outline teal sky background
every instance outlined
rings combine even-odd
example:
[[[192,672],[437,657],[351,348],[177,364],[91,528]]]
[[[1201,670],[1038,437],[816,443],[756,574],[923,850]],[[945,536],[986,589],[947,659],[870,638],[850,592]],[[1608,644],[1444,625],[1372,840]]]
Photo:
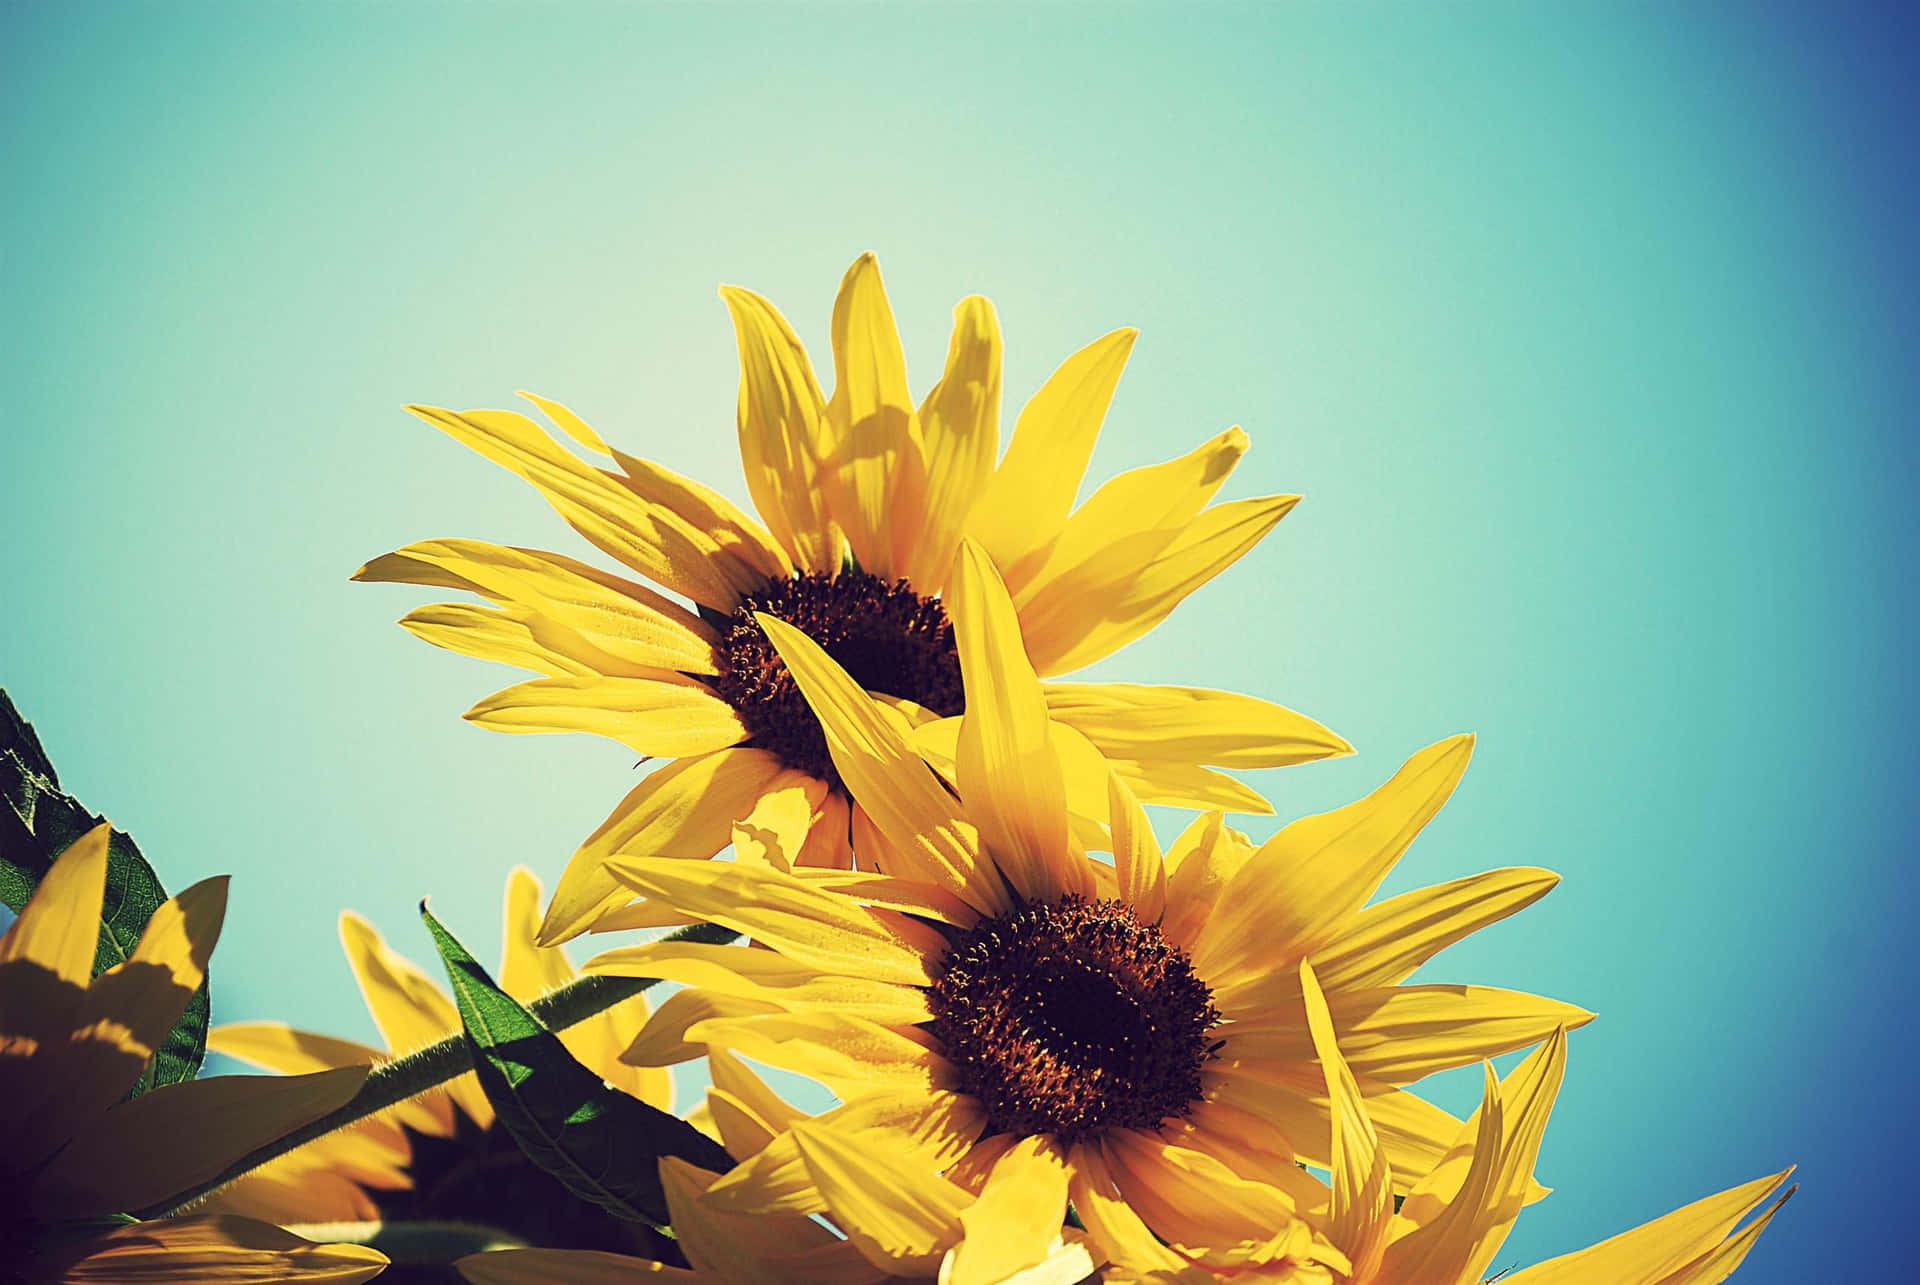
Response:
[[[494,958],[504,874],[524,862],[547,879],[634,779],[633,753],[606,741],[487,734],[457,716],[513,674],[425,647],[392,625],[423,593],[346,581],[364,559],[415,539],[458,535],[584,551],[529,487],[399,411],[402,402],[504,406],[522,386],[572,404],[610,440],[745,498],[734,441],[734,341],[715,286],[737,281],[770,296],[822,358],[833,287],[858,252],[878,251],[918,392],[937,378],[953,302],[975,291],[995,300],[1006,334],[1007,415],[1072,348],[1123,323],[1143,328],[1090,477],[1167,458],[1238,422],[1255,442],[1226,495],[1302,492],[1307,500],[1254,552],[1094,676],[1248,690],[1321,717],[1360,748],[1354,759],[1251,775],[1287,818],[1356,798],[1427,742],[1472,729],[1480,745],[1462,789],[1393,874],[1388,892],[1505,864],[1546,864],[1565,880],[1543,904],[1451,950],[1422,975],[1547,992],[1600,1012],[1578,1033],[1540,1172],[1560,1193],[1524,1214],[1496,1268],[1572,1250],[1694,1198],[1797,1162],[1802,1186],[1739,1280],[1891,1279],[1913,1124],[1915,767],[1916,193],[1912,32],[1869,9],[1719,5],[808,7],[327,3],[8,6],[0,87],[0,335],[8,419],[0,434],[0,676],[74,791],[135,834],[171,887],[231,871],[234,900],[215,964],[215,1013],[372,1037],[335,937],[335,912],[356,907],[415,958],[431,959],[413,908],[423,893],[483,959]]]

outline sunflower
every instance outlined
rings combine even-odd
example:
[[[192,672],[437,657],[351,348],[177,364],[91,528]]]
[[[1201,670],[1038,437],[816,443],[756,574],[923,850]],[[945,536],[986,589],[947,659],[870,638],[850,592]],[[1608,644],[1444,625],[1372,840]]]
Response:
[[[1018,1154],[988,1173],[982,1192],[971,1192],[930,1171],[881,1137],[844,1132],[801,1115],[736,1060],[722,1051],[713,1057],[708,1109],[728,1150],[737,1160],[749,1160],[783,1132],[791,1135],[799,1160],[823,1194],[823,1217],[746,1215],[718,1210],[703,1198],[718,1176],[668,1156],[658,1163],[683,1266],[613,1254],[558,1250],[505,1250],[469,1256],[456,1265],[473,1285],[574,1285],[651,1280],[727,1285],[909,1281],[943,1285],[1074,1285],[1090,1277],[1096,1265],[1081,1232],[1047,1221],[1048,1191],[1031,1185],[1036,1171]]]
[[[1179,459],[1121,474],[1073,505],[1135,332],[1118,329],[1068,357],[1025,406],[997,467],[1002,342],[992,304],[976,296],[959,303],[943,377],[917,406],[911,401],[900,342],[874,257],[865,254],[844,275],[831,319],[837,389],[824,397],[794,330],[763,297],[723,286],[740,352],[739,438],[748,491],[766,526],[706,486],[612,447],[564,405],[528,395],[562,432],[606,467],[587,463],[529,418],[511,411],[408,409],[533,484],[579,534],[632,571],[693,605],[555,553],[455,539],[418,542],[367,563],[354,578],[468,590],[487,601],[424,606],[400,622],[429,643],[544,674],[482,700],[466,717],[495,731],[598,733],[665,761],[627,795],[567,864],[541,932],[548,945],[587,930],[662,924],[606,868],[617,853],[709,858],[729,843],[736,822],[774,835],[801,865],[849,866],[849,796],[817,721],[754,617],[764,613],[795,625],[911,722],[950,720],[962,710],[961,670],[942,596],[960,538],[975,538],[1007,572],[1025,652],[1048,679],[1099,660],[1151,629],[1191,592],[1238,559],[1296,504],[1297,495],[1209,503],[1248,445],[1235,427]],[[1351,752],[1344,741],[1314,721],[1260,699],[1202,688],[1051,682],[1042,689],[1055,718],[1100,751],[1143,802],[1266,812],[1260,796],[1215,768],[1276,767]]]
[[[301,1146],[214,1194],[204,1208],[291,1223],[344,1222],[377,1219],[398,1193],[413,1187],[421,1140],[463,1140],[489,1127],[495,1115],[474,1074],[469,1072],[375,1116]],[[378,1048],[265,1021],[226,1024],[209,1033],[208,1048],[281,1073],[377,1064],[460,1033],[462,1027],[454,1003],[424,971],[386,945],[370,923],[350,912],[341,915],[341,937],[347,959],[386,1047]],[[671,1082],[667,1071],[621,1064],[619,1056],[645,1024],[649,1012],[644,997],[633,997],[559,1033],[571,1054],[605,1080],[664,1111],[671,1108]],[[541,887],[533,873],[521,868],[510,873],[505,894],[501,988],[525,1002],[574,981],[577,974],[561,950],[536,945]]]
[[[1359,1086],[1335,1039],[1335,1024],[1310,963],[1300,969],[1311,1033],[1335,1108],[1335,1143],[1324,1229],[1351,1261],[1345,1285],[1473,1285],[1483,1279],[1525,1200],[1530,1173],[1563,1075],[1567,1040],[1562,1029],[1501,1080],[1487,1065],[1482,1106],[1456,1139],[1444,1162],[1416,1184],[1397,1210],[1390,1200],[1393,1172]],[[1599,1244],[1499,1278],[1506,1285],[1716,1285],[1736,1270],[1792,1188],[1743,1227],[1742,1223],[1778,1191],[1791,1169],[1705,1198]],[[1256,1235],[1222,1250],[1161,1245],[1136,1222],[1111,1229],[1122,1262],[1105,1277],[1116,1285],[1321,1285],[1324,1278],[1273,1241]]]
[[[768,951],[659,942],[601,954],[587,971],[666,977],[688,985],[657,1013],[628,1059],[662,1065],[718,1047],[818,1079],[843,1100],[827,1123],[894,1134],[962,1187],[1013,1155],[1047,1182],[1080,1210],[1098,1245],[1097,1209],[1119,1199],[1164,1238],[1199,1244],[1250,1215],[1283,1229],[1315,1187],[1295,1161],[1326,1162],[1332,1123],[1293,966],[1308,955],[1320,960],[1388,1151],[1408,1184],[1439,1164],[1460,1122],[1397,1087],[1429,1073],[1532,1043],[1592,1015],[1574,1006],[1495,988],[1397,984],[1442,946],[1537,899],[1555,882],[1545,870],[1503,870],[1362,906],[1465,770],[1471,738],[1456,737],[1416,754],[1393,779],[1359,803],[1292,823],[1256,849],[1203,817],[1163,860],[1137,799],[1109,774],[1114,866],[1082,854],[1066,821],[1067,774],[1048,729],[1049,705],[1024,652],[1013,601],[984,551],[965,541],[950,590],[967,703],[956,751],[956,796],[912,750],[905,727],[800,630],[767,614],[758,619],[820,719],[837,768],[872,826],[876,872],[814,870],[756,852],[728,864],[623,856],[609,869],[640,894],[751,936]],[[777,1141],[716,1184],[709,1199],[737,1212],[810,1213],[820,1200],[791,1141]]]
[[[226,878],[198,883],[156,908],[131,956],[94,978],[92,971],[107,884],[109,828],[104,822],[73,843],[55,861],[0,943],[0,1243],[7,1246],[0,1279],[18,1270],[35,1280],[259,1281],[273,1279],[359,1282],[378,1274],[387,1259],[360,1245],[317,1245],[248,1219],[195,1217],[134,1223],[89,1236],[81,1224],[110,1222],[125,1211],[157,1204],[218,1173],[239,1156],[341,1105],[353,1095],[365,1072],[349,1070],[296,1077],[214,1077],[166,1085],[122,1102],[201,984],[224,917]]]

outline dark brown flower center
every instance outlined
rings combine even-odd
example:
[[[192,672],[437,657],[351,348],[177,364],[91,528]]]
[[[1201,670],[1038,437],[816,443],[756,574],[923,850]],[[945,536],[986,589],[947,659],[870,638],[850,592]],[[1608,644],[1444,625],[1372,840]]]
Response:
[[[982,1102],[992,1132],[1057,1135],[1068,1144],[1104,1127],[1152,1129],[1168,1118],[1186,1114],[1201,1095],[1201,1071],[1214,1052],[1207,1032],[1221,1020],[1208,987],[1196,976],[1186,952],[1166,940],[1156,925],[1140,923],[1126,903],[1069,896],[1054,904],[1025,906],[1008,916],[978,923],[945,956],[930,995],[935,1016],[931,1029],[960,1076],[962,1090]]]
[[[960,714],[964,707],[962,677],[950,623],[939,601],[918,596],[904,580],[891,582],[851,569],[835,575],[811,574],[769,582],[763,590],[745,597],[722,625],[720,672],[709,681],[715,692],[732,706],[749,732],[748,744],[771,752],[784,764],[841,788],[820,725],[753,613],[764,612],[800,628],[866,690],[916,702],[944,717]]]

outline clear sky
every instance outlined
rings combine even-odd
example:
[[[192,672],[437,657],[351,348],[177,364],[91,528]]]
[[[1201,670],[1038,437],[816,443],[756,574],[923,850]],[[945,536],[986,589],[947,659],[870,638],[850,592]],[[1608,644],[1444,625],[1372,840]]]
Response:
[[[1286,817],[1346,802],[1446,733],[1479,732],[1475,765],[1388,890],[1504,864],[1547,864],[1566,880],[1540,907],[1445,954],[1424,976],[1528,988],[1588,1005],[1541,1168],[1560,1194],[1525,1214],[1497,1267],[1574,1248],[1706,1193],[1799,1161],[1802,1190],[1752,1256],[1743,1282],[1888,1279],[1914,1130],[1915,721],[1916,217],[1912,32],[1866,8],[1727,5],[795,7],[344,3],[7,6],[0,94],[0,338],[8,418],[0,433],[0,675],[74,790],[135,834],[170,886],[231,871],[234,905],[214,969],[216,1014],[371,1036],[335,939],[335,912],[352,905],[420,959],[419,896],[489,959],[505,871],[524,862],[548,879],[634,778],[632,754],[606,741],[486,734],[456,716],[512,674],[428,649],[392,625],[419,592],[346,582],[365,558],[418,538],[466,536],[584,551],[525,485],[401,413],[404,401],[501,406],[522,386],[571,403],[614,442],[745,497],[734,445],[735,352],[717,284],[745,283],[775,300],[818,354],[837,277],[860,250],[878,251],[919,390],[936,378],[953,302],[980,291],[1000,309],[1009,398],[1023,398],[1070,349],[1122,323],[1144,330],[1094,463],[1095,477],[1176,454],[1237,422],[1255,443],[1226,495],[1301,492],[1308,498],[1263,545],[1097,676],[1226,686],[1294,704],[1347,735],[1358,757],[1254,776]]]

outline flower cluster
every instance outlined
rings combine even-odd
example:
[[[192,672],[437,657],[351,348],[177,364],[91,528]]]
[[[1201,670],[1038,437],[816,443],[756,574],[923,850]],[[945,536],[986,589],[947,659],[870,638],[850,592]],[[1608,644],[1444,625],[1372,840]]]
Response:
[[[539,674],[482,700],[466,717],[498,731],[594,732],[658,761],[560,868],[550,901],[524,869],[508,880],[505,959],[490,975],[429,915],[448,991],[348,914],[342,941],[385,1049],[259,1021],[203,1030],[200,1044],[282,1075],[185,1080],[116,1104],[180,1022],[218,928],[219,890],[202,885],[159,907],[129,959],[93,977],[94,922],[107,867],[104,828],[55,859],[1,946],[0,1051],[10,1165],[51,1279],[356,1280],[449,1261],[475,1285],[619,1281],[1475,1285],[1539,1185],[1534,1162],[1584,1008],[1519,991],[1409,979],[1449,945],[1534,903],[1558,882],[1547,869],[1508,866],[1376,900],[1382,882],[1464,777],[1474,739],[1453,735],[1416,752],[1366,797],[1252,841],[1226,818],[1272,808],[1229,771],[1291,765],[1353,752],[1318,721],[1256,697],[1211,689],[1063,679],[1140,637],[1271,531],[1298,496],[1214,501],[1249,442],[1235,427],[1173,461],[1120,474],[1074,504],[1134,336],[1117,330],[1070,356],[1026,403],[1000,452],[1001,338],[988,301],[961,301],[942,376],[916,404],[877,263],[865,255],[846,274],[831,314],[835,391],[824,394],[795,331],[765,298],[723,287],[740,353],[739,439],[754,517],[705,485],[612,446],[564,405],[529,396],[557,433],[517,411],[409,409],[528,481],[618,572],[557,553],[455,538],[420,541],[370,561],[355,578],[452,589],[473,599],[415,608],[400,623],[432,644]],[[1507,1275],[1507,1285],[1710,1285],[1734,1271],[1783,1199],[1781,1173],[1714,1195],[1602,1243]],[[1482,1105],[1463,1121],[1413,1091],[1430,1074],[1483,1065]],[[814,1080],[836,1104],[810,1114],[773,1089],[756,1066]],[[699,1061],[711,1082],[703,1101],[675,1117],[668,1067]],[[561,945],[580,936],[668,928],[600,952],[577,974]],[[1164,846],[1147,806],[1194,814]],[[679,987],[651,1011],[640,993],[659,980]],[[1528,1050],[1503,1077],[1490,1059]]]

